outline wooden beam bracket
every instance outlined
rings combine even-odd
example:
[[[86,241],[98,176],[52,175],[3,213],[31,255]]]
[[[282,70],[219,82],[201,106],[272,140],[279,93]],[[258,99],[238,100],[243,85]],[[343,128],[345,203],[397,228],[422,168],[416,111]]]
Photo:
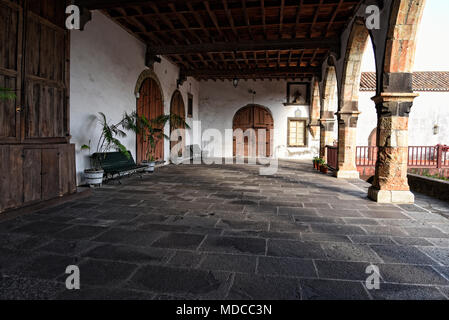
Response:
[[[161,61],[162,61],[160,57],[156,55],[147,47],[145,63],[146,66],[152,69],[154,65],[154,63],[161,63]]]
[[[179,77],[177,80],[177,88],[179,89],[180,85],[181,87],[185,82],[186,80],[187,82],[187,77],[186,73],[183,68],[180,68]]]

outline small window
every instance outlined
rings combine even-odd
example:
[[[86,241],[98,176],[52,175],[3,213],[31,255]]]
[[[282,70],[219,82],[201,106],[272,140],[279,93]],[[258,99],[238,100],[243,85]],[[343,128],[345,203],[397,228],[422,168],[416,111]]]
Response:
[[[190,118],[194,117],[193,116],[193,95],[189,94],[188,95],[188,112],[187,116]]]
[[[304,119],[290,118],[288,120],[288,147],[304,147],[307,145],[306,126],[306,120]]]

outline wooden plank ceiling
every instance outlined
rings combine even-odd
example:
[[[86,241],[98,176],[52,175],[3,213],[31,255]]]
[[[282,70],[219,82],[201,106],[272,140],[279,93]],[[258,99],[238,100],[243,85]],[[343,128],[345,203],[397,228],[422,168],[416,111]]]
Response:
[[[79,0],[78,3],[90,9],[99,9],[147,44],[152,54],[164,56],[180,66],[186,76],[192,76],[199,80],[214,79],[294,79],[309,78],[319,71],[319,67],[331,49],[338,47],[338,37],[353,15],[361,0],[156,0],[152,1],[134,0]]]

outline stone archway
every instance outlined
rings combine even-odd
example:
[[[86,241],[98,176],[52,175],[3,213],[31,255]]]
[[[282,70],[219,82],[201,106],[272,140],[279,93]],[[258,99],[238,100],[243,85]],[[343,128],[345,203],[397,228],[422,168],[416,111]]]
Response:
[[[320,117],[321,128],[320,135],[320,157],[325,159],[327,158],[326,151],[326,145],[333,145],[335,139],[334,135],[335,121],[335,114],[338,108],[338,93],[337,78],[336,71],[334,66],[328,66],[326,70],[324,81],[322,99]]]
[[[370,38],[369,33],[364,23],[363,19],[356,19],[353,23],[347,46],[344,62],[341,87],[339,93],[339,107],[337,115],[338,121],[338,166],[336,174],[337,178],[359,178],[359,173],[356,166],[356,140],[357,124],[359,113],[358,103],[361,75],[361,69],[363,56]]]
[[[377,146],[377,127],[373,129],[368,138],[368,145],[369,147],[373,147]]]

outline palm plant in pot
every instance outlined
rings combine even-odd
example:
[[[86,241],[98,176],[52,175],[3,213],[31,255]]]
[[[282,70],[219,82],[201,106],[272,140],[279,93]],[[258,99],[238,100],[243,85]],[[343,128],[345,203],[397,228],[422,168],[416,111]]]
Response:
[[[319,170],[322,174],[323,173],[327,174],[328,172],[328,167],[324,159],[320,158],[319,163]]]
[[[101,127],[101,134],[97,142],[96,153],[104,154],[112,150],[116,150],[121,152],[129,158],[130,155],[125,146],[120,142],[119,137],[122,138],[126,137],[126,133],[119,128],[123,124],[123,120],[117,124],[111,124],[109,123],[105,114],[100,112],[97,119]],[[90,154],[91,168],[84,171],[84,176],[87,184],[91,186],[94,185],[101,185],[103,181],[104,171],[102,168],[102,157],[94,157]],[[91,143],[89,140],[89,145],[84,145],[80,148],[83,150],[91,150]]]
[[[144,171],[150,172],[154,172],[156,161],[154,157],[157,142],[162,138],[169,139],[169,137],[163,133],[163,129],[166,123],[169,122],[175,127],[179,127],[184,126],[185,128],[189,128],[188,124],[185,122],[184,118],[174,114],[168,115],[161,115],[153,119],[148,119],[143,115],[139,115],[136,111],[130,114],[126,113],[125,114],[121,124],[124,129],[132,131],[139,135],[141,135],[144,143],[145,157],[146,160],[142,161],[141,165],[147,165],[147,169]]]

